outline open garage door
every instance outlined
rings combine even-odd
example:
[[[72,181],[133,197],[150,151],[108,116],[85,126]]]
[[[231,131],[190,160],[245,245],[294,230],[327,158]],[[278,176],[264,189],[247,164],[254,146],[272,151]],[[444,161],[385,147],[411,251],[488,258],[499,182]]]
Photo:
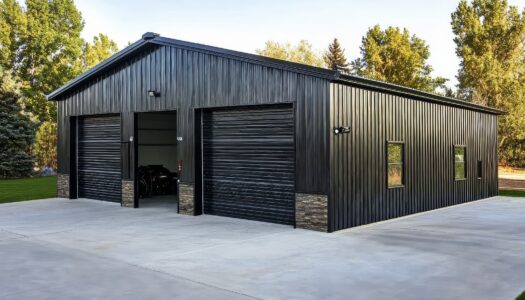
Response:
[[[204,213],[284,224],[294,224],[295,216],[295,164],[294,119],[293,108],[289,106],[269,106],[244,109],[222,109],[205,112],[203,116],[203,189]]]
[[[121,168],[120,157],[121,153],[120,136],[121,132],[120,125],[120,116],[116,115],[104,116],[83,117],[79,119],[78,134],[78,197],[117,202],[121,202]]]

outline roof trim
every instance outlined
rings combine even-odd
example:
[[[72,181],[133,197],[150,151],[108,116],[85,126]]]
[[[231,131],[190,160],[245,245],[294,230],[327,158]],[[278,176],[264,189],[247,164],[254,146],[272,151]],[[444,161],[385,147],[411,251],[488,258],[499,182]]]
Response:
[[[159,36],[154,39],[151,42],[162,45],[170,46],[211,54],[247,62],[259,64],[270,67],[281,69],[332,80],[339,76],[338,72],[328,69],[297,63],[287,61],[268,57],[247,53],[211,46],[179,40]]]
[[[331,70],[272,58],[216,47],[173,39],[162,37],[154,33],[146,32],[140,40],[125,48],[69,82],[47,95],[47,100],[58,100],[59,97],[85,81],[97,75],[117,63],[122,61],[130,55],[136,52],[148,44],[152,44],[169,46],[206,53],[258,64],[266,66],[327,79],[332,80],[338,77],[338,72]]]
[[[505,113],[504,111],[486,106],[479,105],[453,98],[437,95],[398,85],[356,76],[344,74],[332,70],[315,67],[247,53],[211,46],[162,37],[155,33],[150,32],[146,32],[141,39],[120,51],[104,61],[47,95],[47,100],[56,100],[64,94],[107,69],[124,60],[129,56],[134,54],[148,45],[153,44],[169,46],[211,54],[289,71],[317,77],[329,80],[332,82],[338,82],[407,96],[440,104],[448,105],[500,115]]]
[[[454,98],[439,95],[403,86],[385,82],[362,77],[344,74],[342,74],[336,79],[332,81],[335,82],[357,86],[369,89],[387,92],[418,99],[439,104],[464,108],[498,115],[502,115],[506,113],[505,111],[494,108],[465,101]]]
[[[135,53],[149,43],[149,40],[141,39],[132,44],[103,61],[92,68],[73,79],[54,91],[47,95],[47,100],[58,100],[57,98],[61,95],[67,92],[87,80],[97,75],[104,70],[112,66],[117,63],[122,61],[130,55]]]

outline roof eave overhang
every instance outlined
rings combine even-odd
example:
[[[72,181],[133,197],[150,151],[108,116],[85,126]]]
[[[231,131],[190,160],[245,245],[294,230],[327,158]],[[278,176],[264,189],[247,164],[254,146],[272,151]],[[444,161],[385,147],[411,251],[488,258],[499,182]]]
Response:
[[[64,85],[46,96],[48,100],[59,100],[65,94],[90,79],[100,74],[138,52],[152,44],[169,46],[206,53],[262,65],[321,78],[333,82],[337,82],[400,95],[440,104],[464,108],[502,116],[505,112],[501,110],[464,101],[453,98],[437,95],[406,87],[384,82],[357,76],[345,74],[331,70],[256,55],[200,44],[162,37],[157,34],[148,32],[143,35],[141,39],[122,50]]]
[[[151,33],[145,33],[142,39],[129,46],[64,85],[46,96],[48,100],[59,100],[61,96],[84,82],[108,69],[114,65],[124,60],[131,55],[139,51],[147,45],[152,44],[168,46],[221,56],[247,62],[280,69],[330,80],[338,77],[337,72],[330,70],[281,60],[267,57],[220,48],[211,46],[167,38]]]
[[[80,85],[91,78],[101,73],[110,67],[118,63],[124,61],[128,57],[139,51],[150,43],[151,40],[141,39],[122,50],[118,52],[102,62],[70,81],[65,84],[59,88],[55,90],[46,96],[48,100],[59,100],[61,96],[69,91],[74,88]]]
[[[502,110],[465,101],[449,97],[434,94],[398,85],[351,75],[342,74],[331,81],[356,86],[373,90],[383,91],[389,93],[435,103],[478,111],[498,115],[503,115],[507,113]]]

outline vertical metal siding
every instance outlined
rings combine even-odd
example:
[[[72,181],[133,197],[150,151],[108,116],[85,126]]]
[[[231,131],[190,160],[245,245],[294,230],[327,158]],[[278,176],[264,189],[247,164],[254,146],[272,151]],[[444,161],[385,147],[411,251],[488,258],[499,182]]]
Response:
[[[295,103],[296,112],[296,138],[297,152],[296,156],[297,176],[296,188],[298,192],[328,194],[329,190],[328,110],[329,100],[329,81],[324,79],[201,52],[165,46],[152,46],[152,48],[122,64],[111,71],[83,85],[58,102],[59,110],[59,173],[69,173],[69,167],[67,157],[68,142],[66,116],[170,110],[177,110],[178,117],[178,133],[184,140],[178,148],[178,157],[184,160],[184,170],[181,176],[181,182],[194,183],[194,109],[199,108],[238,106],[283,103]],[[161,96],[157,98],[147,97],[147,91],[151,89],[160,91]],[[122,140],[126,141],[132,133],[124,128]],[[133,122],[124,120],[125,125]],[[132,116],[124,113],[124,118]]]
[[[330,136],[331,189],[329,207],[330,230],[336,230],[383,220],[497,195],[497,116],[470,110],[441,105],[341,84],[332,83],[330,94],[330,127],[351,126],[351,133]],[[405,141],[405,186],[401,188],[388,188],[386,180],[386,144],[388,140]],[[467,181],[454,181],[453,144],[467,144]],[[483,179],[477,179],[477,159],[483,160]]]

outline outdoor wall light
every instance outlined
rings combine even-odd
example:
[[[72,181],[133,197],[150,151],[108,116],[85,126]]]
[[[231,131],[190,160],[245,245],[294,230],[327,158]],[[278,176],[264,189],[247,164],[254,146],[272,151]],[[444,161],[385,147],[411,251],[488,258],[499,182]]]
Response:
[[[148,93],[149,97],[160,97],[160,92],[154,91],[156,90],[149,90]]]
[[[334,134],[336,135],[344,133],[349,133],[350,131],[350,127],[348,126],[346,127],[337,127],[333,129]]]

